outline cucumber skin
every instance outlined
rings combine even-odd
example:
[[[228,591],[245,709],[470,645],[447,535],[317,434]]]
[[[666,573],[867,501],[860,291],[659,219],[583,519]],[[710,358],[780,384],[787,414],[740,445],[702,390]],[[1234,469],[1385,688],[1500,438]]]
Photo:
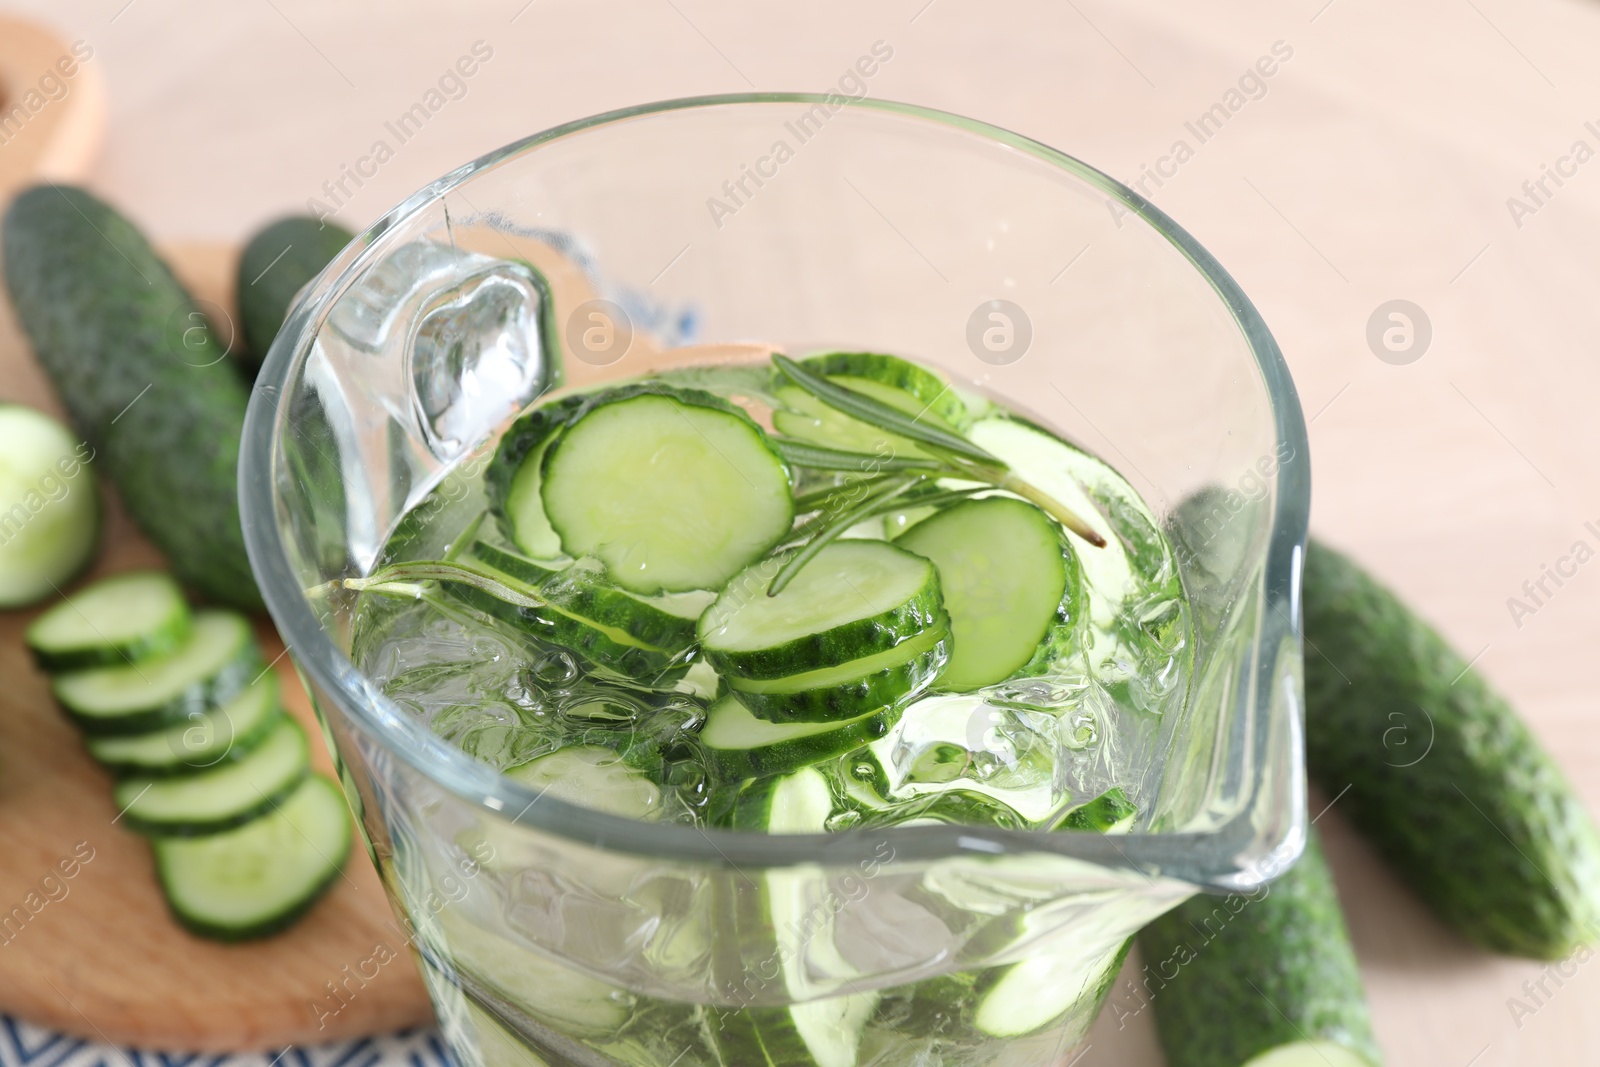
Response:
[[[257,610],[262,603],[246,555],[239,515],[237,465],[248,392],[210,331],[184,333],[200,310],[137,229],[117,212],[82,189],[39,185],[17,196],[0,226],[6,279],[18,318],[79,432],[90,443],[136,522],[164,552],[178,577],[219,603]]]
[[[512,483],[522,463],[537,451],[551,443],[556,436],[576,419],[591,398],[591,394],[579,393],[543,403],[519,417],[502,437],[483,477],[490,509],[503,536],[512,544],[520,544],[507,505]]]
[[[1330,794],[1350,786],[1339,808],[1432,910],[1466,937],[1493,951],[1547,960],[1563,959],[1581,944],[1594,943],[1600,915],[1600,833],[1566,779],[1513,709],[1437,633],[1347,557],[1313,540],[1308,547],[1304,577],[1306,726],[1308,769]],[[1421,759],[1412,756],[1424,746],[1431,721],[1432,746]]]
[[[736,782],[744,779],[774,777],[833,758],[882,738],[899,720],[899,709],[892,709],[866,716],[837,730],[793,741],[785,741],[750,749],[719,749],[703,743],[701,750],[706,763],[715,776],[723,782]],[[826,741],[828,747],[819,747]]]
[[[54,674],[137,662],[173,651],[187,639],[192,629],[192,615],[186,611],[170,618],[167,625],[130,642],[113,647],[100,646],[53,653],[28,644],[35,663],[41,670]]]
[[[1351,947],[1332,879],[1313,829],[1298,863],[1259,895],[1196,896],[1150,924],[1137,937],[1156,984],[1153,998],[1157,1027],[1170,1067],[1239,1067],[1258,1055],[1292,1042],[1321,1040],[1342,1045],[1377,1066],[1381,1061],[1371,1027],[1355,953]]]
[[[931,647],[907,661],[842,685],[822,687],[785,694],[748,692],[740,689],[736,679],[729,679],[729,687],[753,714],[773,722],[816,722],[841,721],[859,717],[876,708],[904,707],[908,698],[929,688],[942,672],[948,659],[951,642],[947,631],[945,636]]]
[[[213,762],[197,766],[181,762],[160,766],[103,758],[95,752],[92,742],[86,746],[92,758],[119,778],[136,777],[155,779],[186,776],[221,767],[245,758],[271,733],[285,713],[280,707],[267,715],[253,729],[234,739],[224,753]]]
[[[716,649],[704,629],[715,604],[702,615],[697,633],[706,658],[720,674],[757,680],[773,680],[801,672],[840,664],[892,649],[901,642],[946,621],[942,592],[937,568],[929,563],[929,578],[913,598],[884,615],[850,621],[768,648],[746,651]],[[760,560],[731,579],[717,600],[730,595],[765,596],[765,587],[777,573],[777,563],[788,558],[787,554]]]
[[[56,698],[67,716],[85,735],[103,737],[131,736],[170,727],[228,701],[246,688],[266,669],[253,639],[241,653],[214,675],[196,682],[174,699],[164,704],[126,715],[105,717],[80,714]]]
[[[290,216],[273,222],[254,235],[244,249],[236,272],[235,293],[243,344],[238,356],[242,371],[253,381],[298,292],[330,263],[355,236],[341,227],[306,216]]]
[[[310,773],[309,763],[280,789],[270,794],[263,794],[259,803],[228,817],[201,823],[173,823],[143,820],[131,812],[126,812],[123,820],[128,827],[143,836],[155,839],[202,837],[242,826],[270,813],[302,785]],[[129,776],[125,781],[147,778],[164,781],[178,776],[166,775],[145,775]]]
[[[636,678],[666,679],[682,673],[688,666],[681,655],[659,648],[625,644],[582,622],[556,613],[544,613],[504,602],[486,593],[466,585],[449,584],[444,587],[450,595],[473,607],[596,664]]]

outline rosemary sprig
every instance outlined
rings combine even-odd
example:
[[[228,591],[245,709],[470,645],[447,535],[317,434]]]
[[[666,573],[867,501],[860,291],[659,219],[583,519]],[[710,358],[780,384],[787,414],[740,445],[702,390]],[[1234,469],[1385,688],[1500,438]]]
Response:
[[[918,475],[888,480],[854,507],[831,516],[825,513],[820,531],[803,544],[775,575],[767,590],[767,596],[776,596],[811,559],[826,546],[856,524],[884,510],[914,486],[926,481]]]
[[[779,353],[771,357],[780,371],[796,385],[829,406],[881,430],[913,440],[932,455],[929,461],[896,457],[886,459],[857,452],[813,446],[778,438],[779,452],[796,465],[829,470],[913,470],[982,482],[1015,493],[1046,511],[1063,526],[1096,548],[1108,543],[1089,523],[1059,500],[1016,475],[1005,462],[956,433],[927,424],[879,400],[840,385],[810,371]],[[806,452],[815,453],[816,464],[807,462]],[[784,450],[793,449],[793,459]]]
[[[823,376],[810,372],[786,356],[774,354],[772,359],[783,374],[804,390],[835,409],[876,427],[942,451],[979,463],[1006,470],[1006,465],[999,459],[956,433],[933,426],[879,400],[830,381]]]
[[[785,462],[812,469],[851,472],[902,471],[917,470],[933,472],[945,469],[946,465],[937,459],[922,457],[881,456],[814,445],[791,438],[775,437],[770,439]]]
[[[421,598],[427,589],[421,583],[433,581],[451,582],[468,585],[503,601],[520,607],[539,608],[547,606],[547,600],[537,594],[532,587],[509,576],[470,562],[436,560],[432,561],[408,561],[384,566],[366,577],[333,580],[327,586],[380,595],[413,599]]]

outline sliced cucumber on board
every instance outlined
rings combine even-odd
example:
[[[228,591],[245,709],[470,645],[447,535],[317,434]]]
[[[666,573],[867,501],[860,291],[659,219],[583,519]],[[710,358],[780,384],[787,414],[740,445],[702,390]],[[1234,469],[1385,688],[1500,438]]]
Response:
[[[735,576],[699,621],[698,636],[707,658],[720,673],[748,679],[769,680],[841,664],[890,650],[912,637],[943,622],[939,574],[928,560],[879,540],[840,540],[824,546],[776,596],[766,590],[789,556],[766,559]]]
[[[249,756],[268,735],[282,713],[276,676],[268,671],[259,680],[219,706],[194,715],[180,723],[147,734],[88,738],[85,746],[98,762],[118,773],[151,776],[195,773]]]
[[[238,828],[200,837],[156,839],[154,846],[157,871],[173,915],[188,929],[203,936],[225,940],[241,940],[265,936],[293,924],[338,877],[351,848],[351,817],[339,788],[322,776],[310,776],[268,813]]]
[[[1329,793],[1344,793],[1340,809],[1439,917],[1482,946],[1498,952],[1543,959],[1564,959],[1579,945],[1595,943],[1600,926],[1600,835],[1584,803],[1511,705],[1430,626],[1348,557],[1314,540],[1307,550],[1304,578],[1307,768]]]
[[[49,672],[65,672],[101,666],[118,666],[156,657],[175,649],[189,636],[192,622],[190,610],[177,583],[165,572],[135,571],[106,578],[76,592],[32,621],[24,637],[38,665]]]
[[[109,476],[132,517],[165,554],[179,579],[218,602],[256,610],[262,605],[245,550],[238,503],[238,457],[249,392],[199,307],[142,235],[126,218],[85,190],[51,183],[20,193],[5,214],[0,243],[12,307],[78,431],[95,450],[97,464]]]
[[[775,723],[751,714],[732,693],[711,705],[698,738],[711,769],[725,781],[777,775],[840,755],[885,736],[899,715],[890,709],[870,712],[857,718],[836,722]]]
[[[789,472],[758,425],[741,410],[710,394],[647,383],[596,393],[544,454],[541,493],[545,513],[568,556],[597,555],[617,583],[640,594],[718,588],[789,533],[795,512]]]
[[[1332,878],[1313,831],[1300,862],[1256,895],[1197,896],[1148,925],[1137,937],[1149,970],[1164,977],[1153,1001],[1158,1031],[1170,1067],[1375,1067],[1380,1063],[1355,957],[1340,910]]]
[[[51,684],[57,700],[85,733],[100,735],[125,735],[142,733],[176,724],[227,700],[248,685],[264,668],[249,623],[243,616],[221,610],[196,613],[190,634],[182,644],[162,656],[129,664],[91,668],[57,675]]]
[[[21,405],[0,402],[0,609],[29,605],[57,593],[87,566],[98,542],[101,522],[98,488],[88,464],[94,451],[49,415]]]
[[[1036,506],[1010,497],[993,496],[958,503],[916,523],[894,543],[931,560],[937,566],[952,630],[952,654],[939,683],[943,689],[963,691],[985,687],[1016,676],[1042,673],[1073,644],[1081,621],[1082,592],[1077,558],[1059,525]]]
[[[950,655],[949,624],[942,622],[888,650],[842,664],[770,680],[727,678],[729,687],[753,714],[773,722],[838,722],[890,707],[903,708],[908,701],[934,684]]]
[[[112,796],[126,823],[138,832],[153,836],[180,836],[209,834],[246,823],[277,805],[309,773],[309,751],[305,730],[291,717],[281,716],[263,741],[245,758],[191,775],[154,777],[136,776],[118,781]]]

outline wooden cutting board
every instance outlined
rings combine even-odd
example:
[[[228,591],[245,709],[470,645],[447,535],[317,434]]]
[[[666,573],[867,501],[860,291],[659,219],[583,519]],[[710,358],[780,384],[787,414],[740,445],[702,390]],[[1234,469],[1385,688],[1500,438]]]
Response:
[[[87,756],[74,729],[54,707],[44,675],[33,667],[22,645],[22,630],[37,611],[0,612],[0,857],[0,1011],[86,1038],[162,1050],[219,1051],[276,1048],[288,1043],[315,1043],[415,1026],[432,1019],[426,995],[367,854],[358,842],[341,880],[301,923],[280,936],[249,945],[223,945],[190,936],[169,919],[146,842],[118,822],[108,776]],[[61,413],[7,310],[0,312],[0,397]],[[168,259],[198,297],[228,309],[235,256],[226,248],[190,247],[170,249]],[[160,554],[140,535],[115,501],[108,499],[108,520],[93,577],[161,563]],[[275,662],[287,708],[310,727],[316,725],[308,699],[270,622],[257,625],[265,656]],[[395,958],[341,1008],[325,984],[340,981],[385,943]],[[323,773],[332,768],[318,731],[312,729],[314,762]],[[3,927],[5,915],[30,904],[39,909],[22,924]],[[61,879],[58,863],[91,854],[71,879]]]

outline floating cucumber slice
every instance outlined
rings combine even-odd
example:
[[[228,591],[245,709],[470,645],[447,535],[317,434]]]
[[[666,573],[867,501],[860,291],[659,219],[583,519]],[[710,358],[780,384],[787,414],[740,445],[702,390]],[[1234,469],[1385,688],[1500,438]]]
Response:
[[[940,624],[919,633],[891,649],[839,665],[767,681],[728,677],[729,687],[753,714],[774,722],[836,722],[858,717],[876,709],[901,706],[935,682],[949,656],[949,625],[942,620]]]
[[[221,610],[197,613],[190,635],[184,643],[163,656],[133,664],[92,668],[56,676],[52,688],[57,699],[85,733],[108,735],[138,734],[178,723],[234,696],[264,669],[250,626],[245,617]]]
[[[506,776],[543,795],[608,813],[638,819],[649,819],[659,814],[661,794],[657,785],[625,763],[613,750],[597,746],[576,746],[557,750],[506,772]]]
[[[788,469],[768,444],[762,429],[742,411],[710,394],[647,383],[596,394],[554,443],[543,459],[541,496],[547,516],[568,555],[598,557],[618,584],[641,594],[718,588],[789,533],[795,512]]]
[[[677,652],[689,647],[695,641],[695,614],[685,615],[674,599],[693,598],[696,594],[678,594],[648,599],[614,586],[597,563],[583,559],[558,569],[480,541],[473,547],[471,556],[493,568],[513,576],[533,587],[555,608],[568,615],[587,620],[598,626],[620,629],[637,642]],[[692,603],[704,606],[705,599],[692,599]]]
[[[91,737],[86,741],[90,754],[103,765],[121,773],[135,773],[150,776],[194,773],[246,757],[267,737],[281,713],[276,675],[268,671],[256,682],[216,708],[195,715],[181,723],[145,734],[122,737]]]
[[[268,935],[293,924],[337,878],[351,847],[350,813],[337,786],[322,776],[307,777],[276,809],[238,828],[201,837],[157,839],[154,848],[157,871],[169,905],[180,923],[197,934],[224,940],[240,940]]]
[[[18,404],[0,404],[0,609],[36,603],[56,592],[82,571],[92,556],[100,534],[101,520],[98,489],[88,463],[93,451],[58,421],[41,412]]]
[[[518,548],[537,559],[551,559],[562,555],[561,541],[546,516],[541,495],[543,458],[548,447],[591,398],[579,393],[546,402],[520,417],[501,439],[494,458],[485,472],[485,484],[492,509],[498,517],[501,530]]]
[[[892,356],[869,353],[833,353],[803,359],[802,365],[837,384],[871,397],[947,431],[962,428],[967,420],[966,406],[936,373]],[[780,406],[773,413],[773,427],[784,435],[822,446],[884,456],[927,456],[920,444],[842,413],[774,372],[775,397]]]
[[[453,963],[534,1016],[556,1025],[563,1033],[612,1034],[627,1020],[635,999],[625,990],[592,978],[504,935],[487,931],[449,905],[438,914],[439,932]]]
[[[933,561],[938,569],[951,622],[953,651],[939,684],[954,691],[977,689],[1022,674],[1042,673],[1073,642],[1081,617],[1081,589],[1076,558],[1059,526],[1036,506],[1008,497],[993,496],[959,503],[913,525],[895,543]]]
[[[152,836],[181,836],[207,834],[245,823],[270,809],[296,788],[309,771],[309,751],[305,730],[292,718],[281,716],[270,733],[247,757],[200,773],[178,777],[132,777],[121,780],[114,789],[113,798],[129,827]]]
[[[898,717],[898,710],[885,709],[840,722],[775,723],[751,714],[731,693],[710,707],[699,737],[708,762],[719,776],[728,780],[776,775],[847,752],[884,736]]]
[[[1068,811],[1052,829],[1097,832],[1109,834],[1126,832],[1132,825],[1138,814],[1138,808],[1127,796],[1122,787],[1114,787],[1082,805]]]
[[[104,579],[74,593],[38,617],[26,630],[25,640],[41,668],[55,673],[101,666],[121,665],[157,656],[175,648],[189,636],[192,616],[180,588],[168,573],[153,571],[136,571]]]
[[[1109,951],[1098,949],[1081,950],[1074,946],[1040,952],[1022,962],[985,971],[975,983],[976,999],[972,1008],[973,1027],[982,1033],[999,1038],[1014,1038],[1042,1030],[1071,1010],[1097,998],[1104,985],[1114,977],[1131,944],[1131,939],[1113,945]]]
[[[843,663],[888,650],[942,621],[939,574],[928,560],[878,540],[840,540],[823,547],[775,597],[766,590],[789,556],[766,559],[735,576],[699,621],[698,636],[708,659],[719,672],[750,679],[772,679]]]

